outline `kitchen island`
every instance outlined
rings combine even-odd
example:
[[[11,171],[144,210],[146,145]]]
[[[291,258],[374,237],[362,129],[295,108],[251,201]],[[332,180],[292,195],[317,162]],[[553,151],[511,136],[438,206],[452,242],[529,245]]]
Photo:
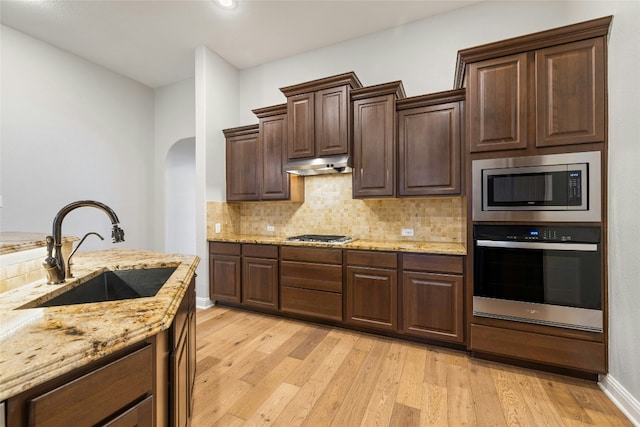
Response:
[[[43,385],[55,383],[57,378],[71,378],[76,371],[85,376],[84,367],[98,367],[102,360],[107,360],[144,344],[150,346],[149,354],[153,360],[152,384],[153,406],[157,425],[167,425],[169,414],[175,415],[179,408],[169,409],[173,404],[168,401],[168,380],[171,370],[168,364],[181,340],[183,324],[187,327],[193,317],[195,295],[193,289],[195,270],[199,262],[199,257],[132,250],[116,250],[77,253],[74,257],[73,272],[75,277],[60,285],[49,285],[42,279],[3,293],[0,302],[0,320],[2,327],[0,338],[0,401],[7,401],[8,425],[12,425],[12,398],[23,396]],[[174,271],[155,296],[104,302],[39,308],[20,309],[24,304],[48,300],[52,294],[60,294],[87,278],[108,270],[147,269],[160,267],[176,267]],[[186,337],[195,336],[195,327]],[[176,325],[178,319],[182,324]]]

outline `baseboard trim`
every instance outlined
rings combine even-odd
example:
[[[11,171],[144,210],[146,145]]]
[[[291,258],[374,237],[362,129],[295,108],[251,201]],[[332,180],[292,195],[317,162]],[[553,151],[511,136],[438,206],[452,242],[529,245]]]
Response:
[[[206,309],[211,307],[215,305],[214,304],[207,296],[207,298],[201,297],[196,297],[196,308],[201,309]]]
[[[600,377],[599,386],[603,391],[636,427],[640,427],[640,402],[635,398],[614,378],[610,375],[605,375]]]

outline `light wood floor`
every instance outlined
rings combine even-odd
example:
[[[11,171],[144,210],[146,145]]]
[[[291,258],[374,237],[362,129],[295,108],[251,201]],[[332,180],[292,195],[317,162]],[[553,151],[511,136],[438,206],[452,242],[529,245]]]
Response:
[[[477,426],[628,426],[632,425],[594,383],[473,359],[461,352],[290,320],[221,307],[197,311],[197,370],[192,427],[273,425],[282,426],[428,426],[432,425]]]

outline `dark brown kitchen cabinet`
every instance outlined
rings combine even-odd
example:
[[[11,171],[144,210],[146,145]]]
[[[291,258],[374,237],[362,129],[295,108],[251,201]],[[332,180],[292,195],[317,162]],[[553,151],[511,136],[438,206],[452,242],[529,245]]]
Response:
[[[288,131],[287,158],[291,160],[295,159],[330,156],[350,153],[351,131],[350,101],[349,96],[351,89],[362,87],[355,73],[351,72],[286,87],[280,89],[287,98]]]
[[[9,399],[7,403],[7,426],[63,426],[102,425],[128,412],[141,411],[140,416],[143,422],[141,426],[153,426],[153,398],[154,382],[153,343],[144,343],[122,352],[116,357],[107,358],[108,362],[85,368],[33,388]],[[149,399],[151,403],[150,414],[148,405]]]
[[[470,152],[505,150],[526,148],[528,139],[528,115],[529,89],[528,66],[527,54],[517,54],[470,64],[468,74],[467,110]]]
[[[405,97],[402,81],[351,90],[354,128],[353,133],[353,198],[382,197],[394,197],[396,193],[396,100]]]
[[[282,246],[280,256],[280,310],[285,313],[290,313],[336,321],[342,321],[343,292],[342,279],[343,274],[342,263],[342,251],[338,249],[332,249]]]
[[[397,331],[397,312],[397,254],[393,253],[362,251],[346,251],[346,280],[344,292],[345,306],[345,323],[382,330]]]
[[[481,152],[520,149],[527,149],[533,152],[536,147],[546,147],[605,142],[606,100],[606,38],[611,20],[611,16],[555,29],[463,50],[458,53],[458,73],[455,84],[459,87],[466,81],[467,89],[467,120],[469,147],[471,152]]]
[[[463,113],[465,94],[464,90],[455,90],[397,100],[398,120],[398,196],[403,197],[460,195],[462,191],[462,167],[461,150]]]
[[[278,311],[278,282],[279,278],[278,257],[278,247],[271,245],[261,245],[245,244],[242,248],[242,301],[243,305],[256,307],[272,311]]]
[[[535,55],[536,71],[536,146],[540,147],[597,142],[603,142],[605,138],[605,79],[604,38],[596,38],[537,50]]]
[[[404,254],[403,259],[402,291],[403,299],[403,329],[404,333],[430,339],[460,343],[464,342],[463,283],[463,258],[455,256]]]
[[[226,138],[226,195],[228,201],[248,201],[260,199],[260,188],[259,179],[262,173],[262,166],[260,162],[259,139],[259,129],[258,125],[252,125],[229,129],[223,131]]]
[[[284,200],[301,201],[303,197],[303,178],[287,174],[284,166],[287,159],[287,149],[288,133],[287,128],[288,120],[286,103],[273,106],[252,110],[259,120],[258,146],[259,154],[257,161],[259,177],[258,176],[259,200]]]
[[[210,242],[210,291],[211,299],[215,301],[223,301],[237,303],[241,303],[241,245],[237,243]]]
[[[196,328],[195,315],[195,280],[193,280],[188,288],[175,316],[171,331],[171,338],[170,373],[171,377],[170,397],[171,401],[170,410],[171,425],[180,427],[189,425],[189,421],[192,414],[193,392],[195,381],[196,356],[195,337]]]

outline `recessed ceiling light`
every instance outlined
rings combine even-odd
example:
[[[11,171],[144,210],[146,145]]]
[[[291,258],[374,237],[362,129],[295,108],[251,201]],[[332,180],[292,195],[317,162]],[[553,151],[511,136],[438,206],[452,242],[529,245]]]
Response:
[[[237,3],[237,1],[235,0],[215,0],[215,3],[221,7],[225,8],[226,9],[232,9],[236,7]]]

